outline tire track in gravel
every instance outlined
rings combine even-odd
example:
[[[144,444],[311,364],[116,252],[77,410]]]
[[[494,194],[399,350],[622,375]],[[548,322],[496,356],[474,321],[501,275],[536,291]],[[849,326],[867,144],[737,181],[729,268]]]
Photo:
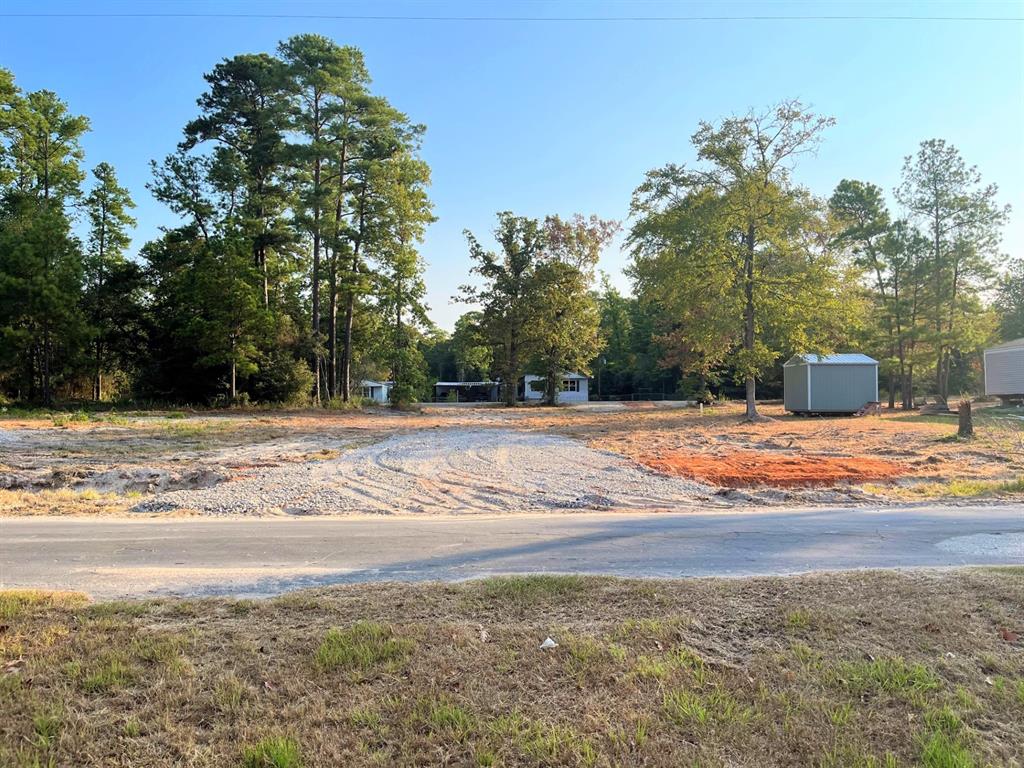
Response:
[[[391,436],[379,443],[356,448],[336,458],[257,469],[247,475],[211,488],[162,492],[134,506],[135,511],[152,512],[186,509],[212,515],[311,514],[503,513],[595,509],[670,509],[707,501],[715,490],[697,482],[652,472],[619,455],[594,449],[566,437],[514,430],[453,428],[424,430]]]

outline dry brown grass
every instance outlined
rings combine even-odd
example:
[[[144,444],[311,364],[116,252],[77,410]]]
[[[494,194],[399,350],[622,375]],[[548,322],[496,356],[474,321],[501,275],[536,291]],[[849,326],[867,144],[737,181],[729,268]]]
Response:
[[[0,490],[0,516],[81,515],[110,515],[123,514],[138,499],[90,490],[77,491],[68,489],[57,490],[23,491]]]
[[[298,593],[267,601],[169,600],[82,605],[66,598],[50,601],[6,595],[0,604],[14,606],[0,624],[0,765],[263,766],[689,766],[946,766],[1019,765],[1024,759],[1024,654],[1018,634],[1024,631],[1024,568],[937,573],[854,573],[781,579],[642,581],[550,576],[495,579],[458,585],[365,585]],[[560,643],[553,652],[537,648],[548,634]]]

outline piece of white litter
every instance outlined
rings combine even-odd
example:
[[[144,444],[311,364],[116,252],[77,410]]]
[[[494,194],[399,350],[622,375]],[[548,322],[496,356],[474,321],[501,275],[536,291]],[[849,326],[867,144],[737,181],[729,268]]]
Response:
[[[541,650],[552,649],[558,647],[558,643],[551,638],[552,637],[547,637],[540,646]]]

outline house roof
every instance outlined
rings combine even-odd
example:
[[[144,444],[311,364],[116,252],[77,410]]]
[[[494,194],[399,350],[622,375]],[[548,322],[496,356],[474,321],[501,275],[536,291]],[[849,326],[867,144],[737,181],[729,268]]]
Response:
[[[580,380],[589,379],[590,377],[586,375],[574,372],[563,372],[560,376],[564,379],[578,379]],[[528,376],[538,379],[544,378],[544,376],[536,374],[525,374]]]
[[[492,381],[463,381],[459,382],[445,381],[437,381],[434,386],[460,387],[481,386],[492,386],[500,382]]]
[[[1015,349],[1024,348],[1024,338],[1017,339],[1005,342],[986,349],[986,352],[1002,350]]]
[[[394,382],[390,381],[364,380],[361,380],[360,386],[364,387],[383,386],[393,386]]]
[[[858,353],[842,353],[833,355],[799,354],[795,355],[784,365],[797,365],[803,363],[814,364],[837,365],[876,365],[878,361],[864,354]]]

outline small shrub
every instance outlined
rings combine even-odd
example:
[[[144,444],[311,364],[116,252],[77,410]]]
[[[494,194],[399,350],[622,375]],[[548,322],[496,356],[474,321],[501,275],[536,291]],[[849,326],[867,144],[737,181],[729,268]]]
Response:
[[[273,737],[264,739],[253,745],[247,746],[243,749],[242,768],[301,768],[302,764],[300,747],[296,740],[286,737]]]

